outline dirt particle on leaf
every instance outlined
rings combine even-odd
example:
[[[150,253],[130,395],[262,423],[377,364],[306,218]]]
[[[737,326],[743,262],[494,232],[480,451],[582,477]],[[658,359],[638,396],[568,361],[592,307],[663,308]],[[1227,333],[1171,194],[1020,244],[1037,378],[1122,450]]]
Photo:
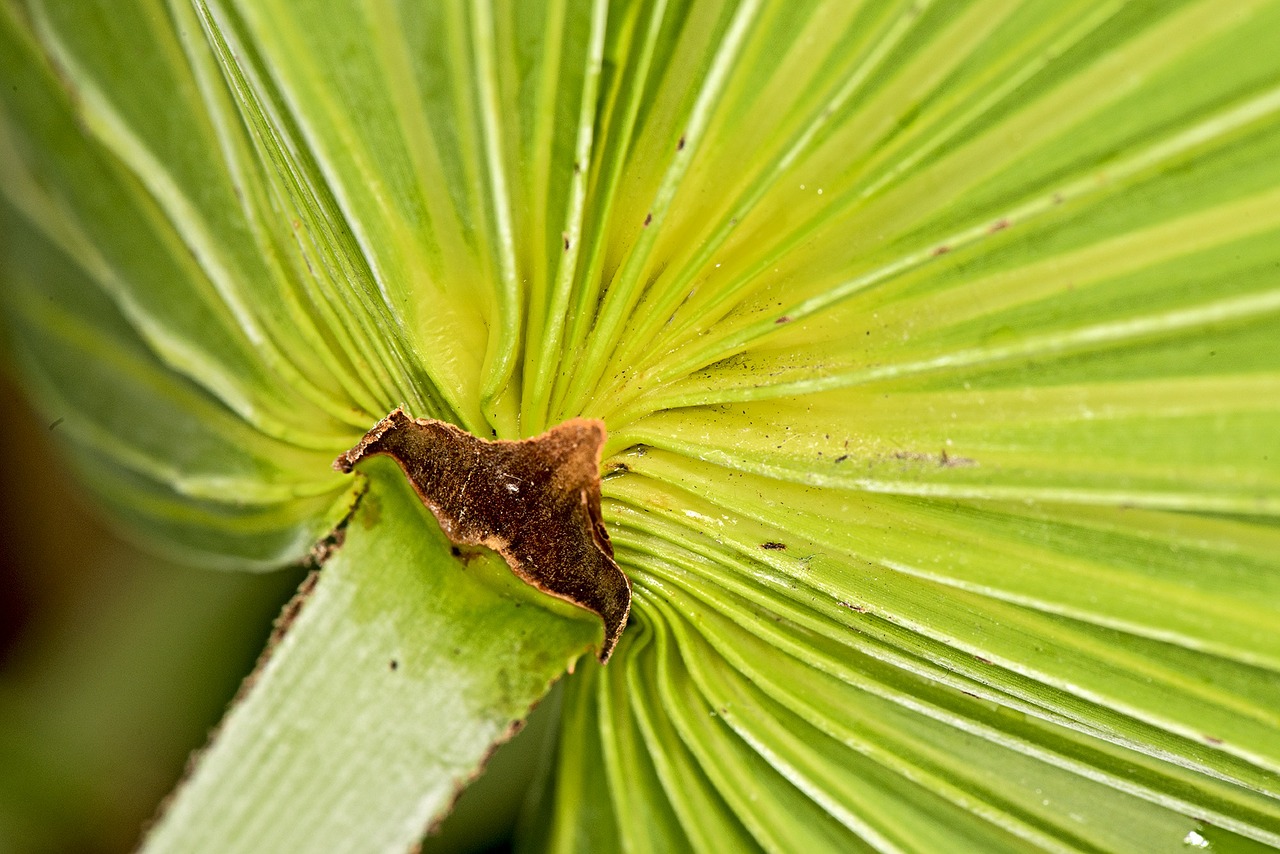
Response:
[[[775,320],[775,324],[785,324],[791,322],[792,318],[785,315],[780,317]]]
[[[923,463],[946,468],[955,468],[977,466],[978,462],[971,458],[949,454],[944,448],[936,456],[926,453],[904,450],[896,451],[889,455],[894,460]]]
[[[678,141],[677,146],[677,151],[681,151],[685,148],[686,142],[686,137],[682,134]]]
[[[451,555],[461,563],[465,567],[484,555],[484,550],[477,547],[473,547],[453,545],[450,549]]]
[[[631,468],[624,462],[615,462],[602,476],[602,480],[610,480],[621,476],[630,472]]]
[[[389,669],[392,671],[396,671],[399,666],[399,662],[395,659],[391,659],[389,663]]]
[[[48,430],[52,431],[65,422],[65,417],[60,417],[51,422],[48,426]]]
[[[643,224],[646,228],[651,224],[652,220],[652,213],[650,212],[646,214],[646,216]]]

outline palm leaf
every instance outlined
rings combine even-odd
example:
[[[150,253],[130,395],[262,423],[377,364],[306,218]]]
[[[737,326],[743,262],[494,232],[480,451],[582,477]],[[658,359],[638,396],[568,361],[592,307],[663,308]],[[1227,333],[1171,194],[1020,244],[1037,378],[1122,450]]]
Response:
[[[10,3],[4,11],[3,178],[7,336],[37,401],[66,418],[71,453],[96,493],[142,537],[194,560],[251,568],[293,561],[352,512],[348,532],[295,623],[151,839],[155,848],[342,840],[386,849],[410,846],[500,734],[590,642],[590,622],[533,606],[494,569],[467,575],[393,469],[380,463],[347,482],[327,464],[392,407],[454,422],[480,436],[527,437],[572,416],[603,417],[610,431],[603,481],[606,521],[634,590],[634,621],[607,667],[584,661],[567,681],[555,761],[528,808],[523,840],[552,849],[1117,850],[1280,842],[1280,457],[1280,53],[1280,4],[935,2],[419,4],[174,1],[127,8]],[[397,688],[390,656],[421,661],[435,683]],[[465,749],[443,762],[431,719],[450,721]],[[478,685],[473,705],[458,709],[448,681]]]

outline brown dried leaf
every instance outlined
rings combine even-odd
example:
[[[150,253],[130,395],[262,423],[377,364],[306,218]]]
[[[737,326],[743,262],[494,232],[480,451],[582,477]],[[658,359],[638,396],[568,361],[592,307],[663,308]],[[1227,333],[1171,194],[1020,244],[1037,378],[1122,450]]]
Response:
[[[365,456],[384,454],[396,461],[453,544],[482,545],[500,553],[517,577],[547,593],[596,613],[604,623],[604,638],[598,654],[601,663],[607,661],[625,625],[630,606],[630,583],[615,561],[601,513],[600,460],[607,433],[603,421],[574,418],[537,437],[518,441],[480,439],[448,423],[431,419],[412,419],[397,408],[370,430],[356,446],[333,462],[336,469],[347,473]]]

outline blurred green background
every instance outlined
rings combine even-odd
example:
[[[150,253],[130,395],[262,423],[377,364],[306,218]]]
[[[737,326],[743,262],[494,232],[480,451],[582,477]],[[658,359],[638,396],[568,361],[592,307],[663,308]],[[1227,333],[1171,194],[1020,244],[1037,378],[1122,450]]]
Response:
[[[0,852],[117,852],[135,848],[141,829],[180,776],[190,751],[203,743],[265,642],[273,618],[302,578],[301,569],[258,575],[177,568],[140,551],[113,535],[80,496],[56,454],[57,426],[39,422],[22,400],[11,379],[0,374],[0,445],[5,451],[0,472]]]

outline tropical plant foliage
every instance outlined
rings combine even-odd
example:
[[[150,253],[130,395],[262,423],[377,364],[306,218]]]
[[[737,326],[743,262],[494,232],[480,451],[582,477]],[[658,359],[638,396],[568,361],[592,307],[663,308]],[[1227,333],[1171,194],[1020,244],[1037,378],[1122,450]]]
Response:
[[[558,744],[529,806],[524,842],[557,850],[1140,850],[1280,843],[1280,2],[1269,0],[1134,2],[804,2],[629,0],[468,3],[192,0],[80,3],[0,4],[0,184],[6,336],[35,401],[65,422],[66,450],[104,505],[155,549],[230,568],[265,569],[297,561],[345,519],[345,533],[311,595],[150,840],[155,849],[301,848],[318,842],[404,849],[442,812],[487,750],[569,664]],[[399,404],[483,436],[528,437],[575,415],[605,419],[604,516],[634,591],[633,622],[607,667],[583,657],[599,625],[520,588],[492,556],[460,561],[392,464],[374,460],[351,479],[329,463]]]

